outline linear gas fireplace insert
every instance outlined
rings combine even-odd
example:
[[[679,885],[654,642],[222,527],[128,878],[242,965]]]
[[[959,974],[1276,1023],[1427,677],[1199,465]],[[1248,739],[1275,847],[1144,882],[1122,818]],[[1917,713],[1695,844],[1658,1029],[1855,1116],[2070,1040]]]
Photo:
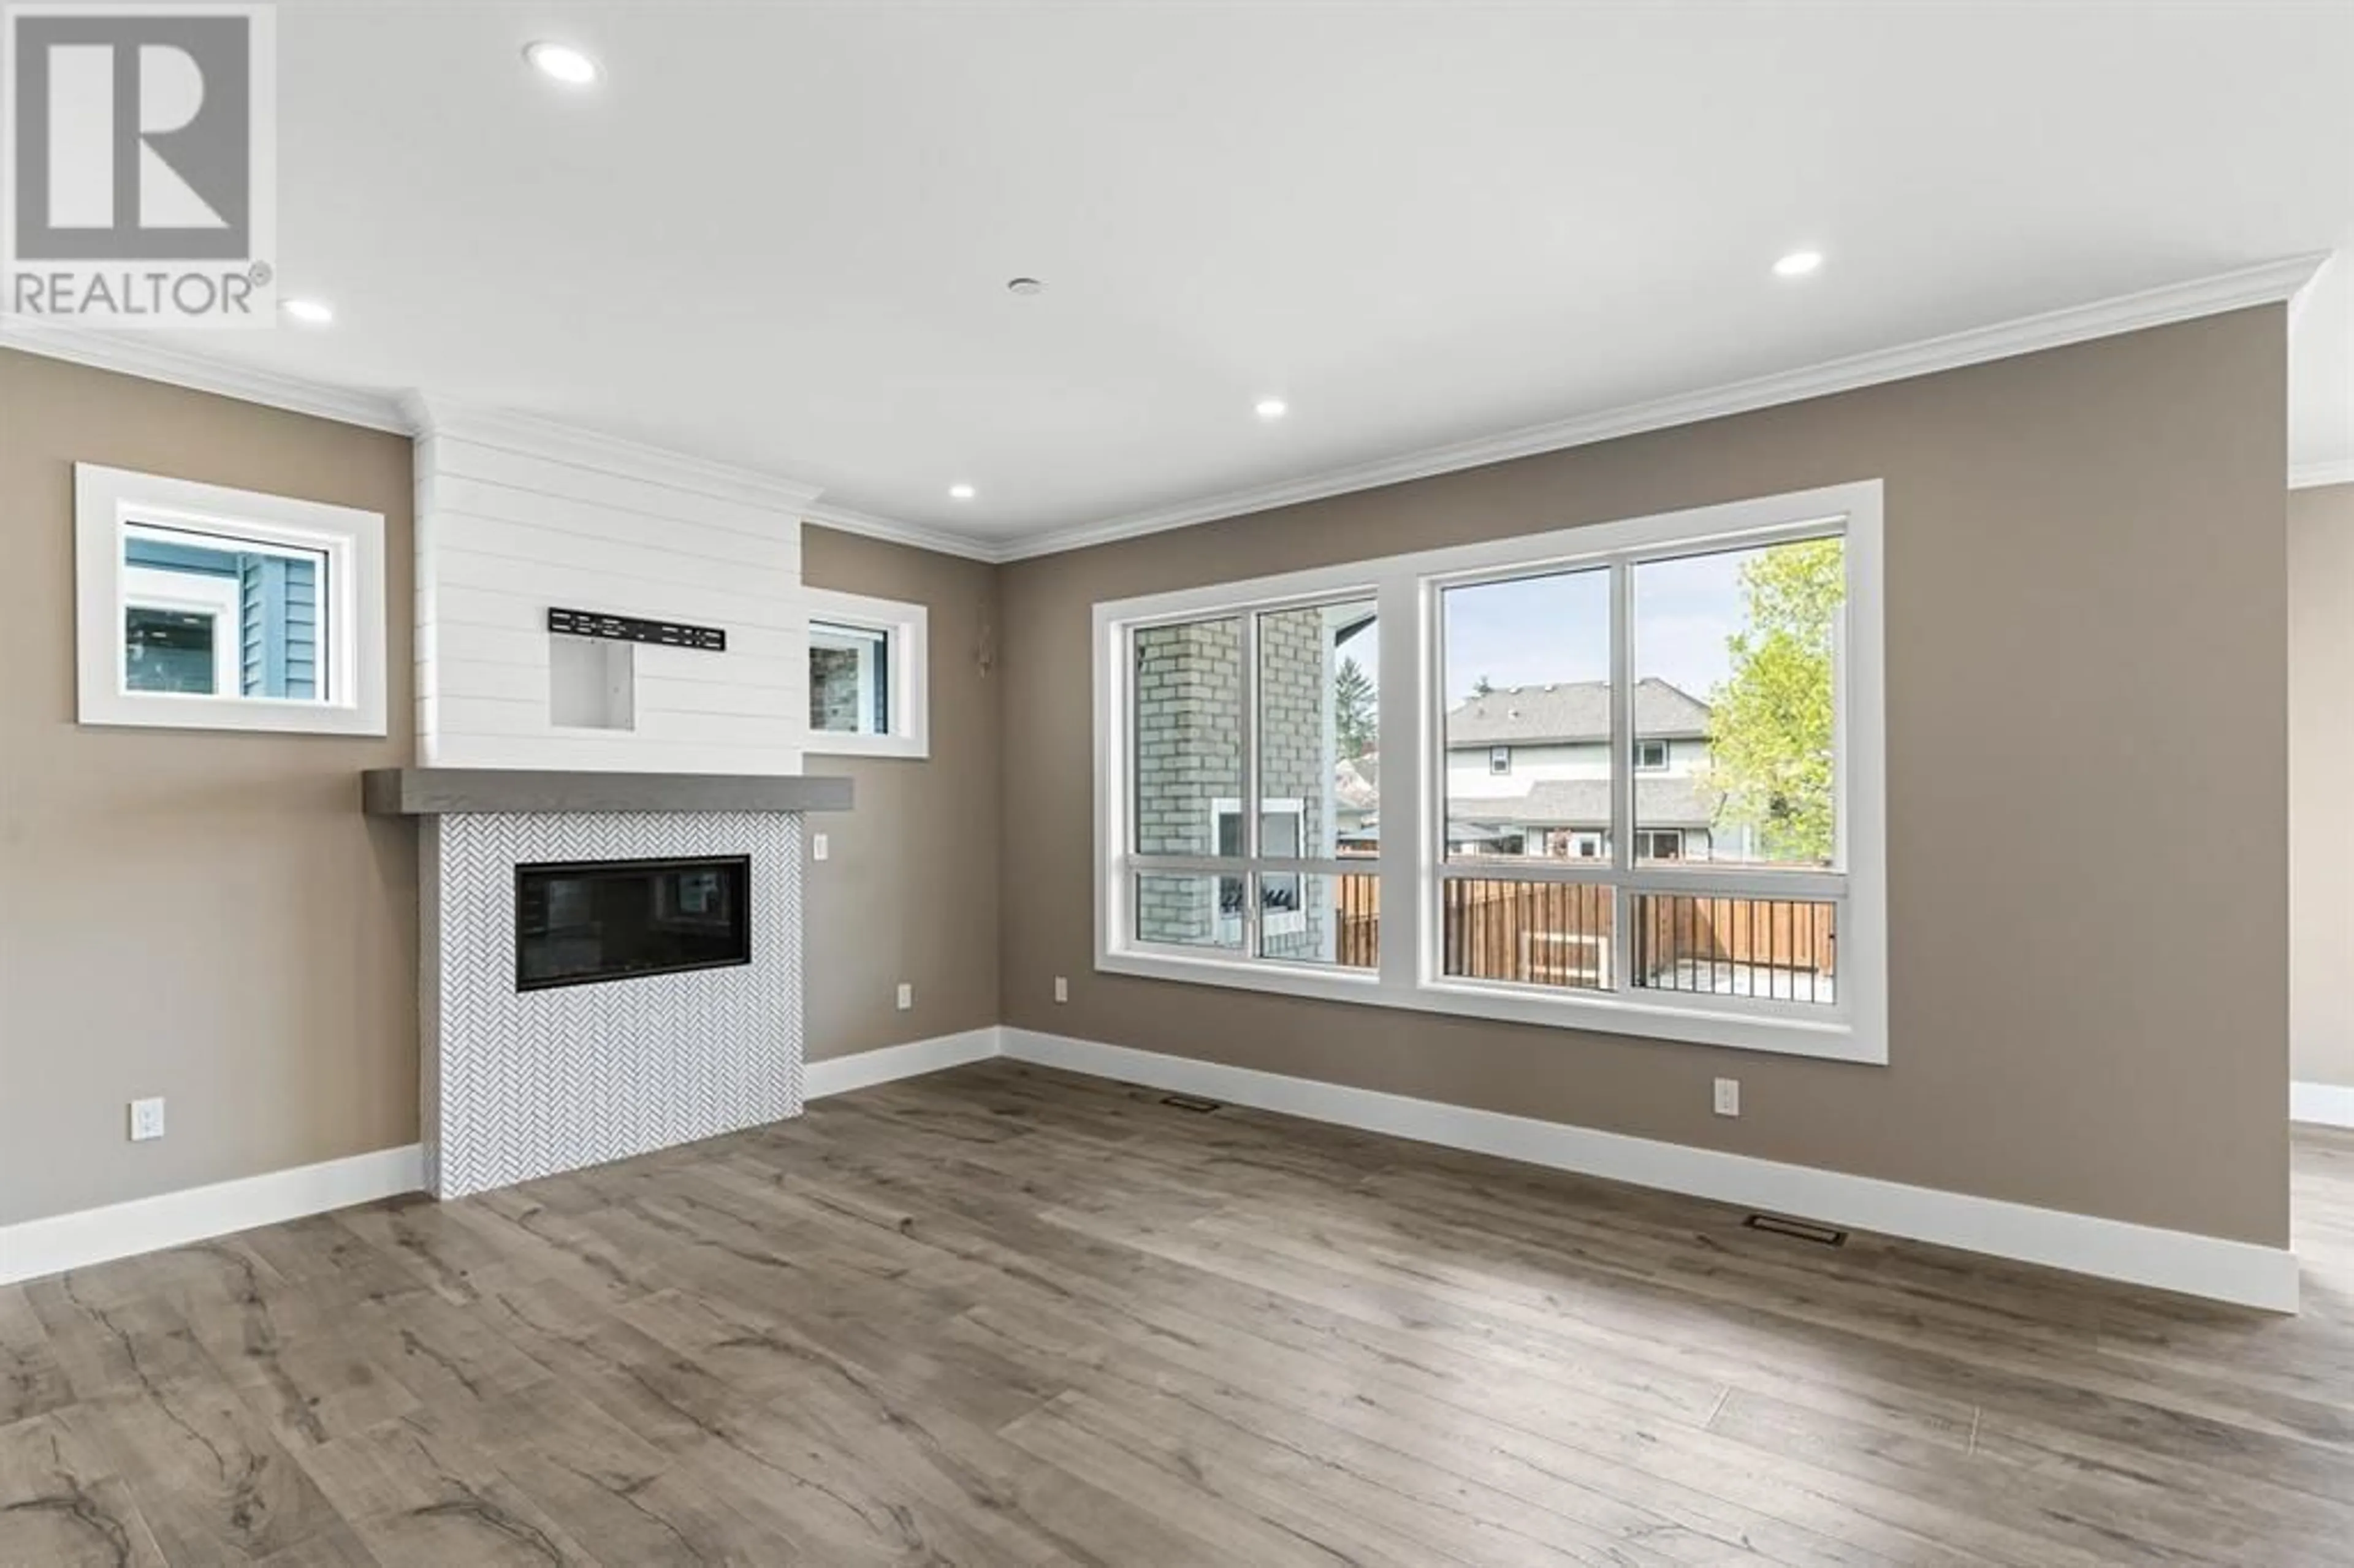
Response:
[[[734,857],[518,864],[515,869],[515,984],[520,991],[750,963],[749,856]]]

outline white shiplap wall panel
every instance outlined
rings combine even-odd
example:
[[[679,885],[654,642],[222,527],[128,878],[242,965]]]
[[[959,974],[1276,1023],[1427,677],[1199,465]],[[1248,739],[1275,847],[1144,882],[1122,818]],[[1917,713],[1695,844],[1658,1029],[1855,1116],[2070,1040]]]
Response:
[[[419,449],[434,448],[436,471],[561,499],[640,514],[660,522],[688,522],[732,531],[769,545],[788,543],[798,552],[798,537],[781,541],[772,531],[777,507],[673,482],[642,477],[570,459],[553,459],[436,432],[419,439]],[[797,517],[797,507],[781,509]]]
[[[607,577],[624,577],[653,588],[673,588],[699,592],[729,592],[744,583],[745,563],[678,552],[646,543],[628,544],[569,535],[554,528],[521,525],[461,512],[443,513],[445,556],[454,569],[461,557],[483,564],[477,568],[493,587],[498,562],[539,568],[551,564]],[[445,581],[465,581],[463,576],[451,575]],[[798,572],[797,561],[783,568]]]
[[[696,588],[642,578],[621,571],[601,571],[560,561],[539,562],[479,554],[444,543],[438,553],[440,592],[470,588],[580,609],[726,627],[732,635],[737,627],[756,627],[782,632],[801,624],[801,608],[793,597],[779,600],[769,597],[762,578],[772,575],[739,568],[729,588]]]
[[[782,692],[787,705],[798,692],[797,664],[741,656],[729,659],[726,674],[712,679],[696,671],[651,676],[642,663],[639,672],[639,696],[654,698],[659,708],[698,713],[744,713],[761,717],[790,710],[770,694]],[[540,702],[547,694],[548,677],[544,663],[532,663],[528,650],[511,661],[444,658],[433,664],[432,693],[440,697],[468,697]],[[455,632],[474,633],[482,629],[443,627],[444,649]]]
[[[436,427],[419,440],[418,722],[421,760],[430,766],[799,774],[807,718],[806,620],[801,606],[799,507],[793,496],[626,452],[611,461],[575,444],[532,451],[530,433],[497,426],[475,437],[461,423]],[[624,732],[558,727],[549,722],[550,647],[546,611],[556,606],[724,628],[726,652],[635,644],[634,727]]]
[[[444,508],[451,514],[506,520],[515,525],[556,529],[571,537],[604,540],[625,545],[643,542],[647,513],[444,473],[438,476],[437,492]],[[680,554],[729,561],[740,559],[746,535],[740,529],[716,526],[690,517],[661,517],[666,541]],[[799,561],[799,540],[790,541],[794,560]]]
[[[451,632],[446,652],[439,643],[420,647],[420,660],[432,662],[443,658],[500,657],[472,633],[487,632],[499,645],[514,647],[525,637],[535,639],[545,652],[545,609],[555,601],[546,594],[508,594],[447,586],[439,591],[430,624]],[[767,661],[800,660],[806,657],[804,622],[789,630],[753,626],[729,627],[729,656],[741,654]],[[426,624],[424,596],[419,594],[420,626]]]
[[[640,691],[638,722],[633,731],[564,728],[545,725],[545,700],[517,701],[439,694],[430,698],[438,729],[446,736],[512,737],[527,734],[534,724],[548,736],[759,749],[797,747],[802,736],[786,713],[748,714],[646,710],[646,693]]]

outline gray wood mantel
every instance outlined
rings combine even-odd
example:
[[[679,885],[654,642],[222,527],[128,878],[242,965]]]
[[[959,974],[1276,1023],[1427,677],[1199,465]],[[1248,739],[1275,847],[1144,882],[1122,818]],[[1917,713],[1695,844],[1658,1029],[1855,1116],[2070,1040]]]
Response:
[[[366,770],[362,774],[364,808],[369,815],[407,816],[500,812],[515,813],[737,811],[800,812],[848,810],[853,802],[853,780],[843,777],[721,775],[546,770],[413,768]]]

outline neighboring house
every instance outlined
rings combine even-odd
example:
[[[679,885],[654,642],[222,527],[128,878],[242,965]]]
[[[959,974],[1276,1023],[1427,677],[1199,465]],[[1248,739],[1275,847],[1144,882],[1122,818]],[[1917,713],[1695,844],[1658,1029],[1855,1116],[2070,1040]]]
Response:
[[[1140,630],[1135,639],[1136,840],[1142,854],[1238,856],[1244,853],[1244,821],[1238,779],[1244,683],[1240,620],[1219,619]],[[1257,625],[1258,705],[1255,744],[1261,791],[1261,853],[1278,857],[1330,858],[1341,853],[1343,828],[1361,830],[1373,800],[1354,807],[1333,789],[1341,761],[1334,692],[1341,661],[1376,619],[1363,603],[1264,612]],[[1200,874],[1143,874],[1136,888],[1138,932],[1147,940],[1178,946],[1234,948],[1243,939],[1244,879]],[[1333,961],[1339,926],[1333,877],[1265,874],[1259,878],[1262,950],[1266,957]],[[1235,758],[1232,766],[1205,767],[1204,758]]]
[[[1341,855],[1374,853],[1378,848],[1379,810],[1378,755],[1368,754],[1361,758],[1338,761],[1333,774],[1333,796],[1336,821],[1336,848]]]
[[[1447,790],[1450,845],[1474,853],[1522,854],[1560,858],[1602,858],[1611,813],[1609,690],[1606,682],[1580,682],[1496,689],[1460,703],[1447,715]],[[1636,685],[1631,762],[1635,772],[1637,857],[1645,860],[1704,860],[1711,857],[1718,797],[1702,784],[1709,755],[1709,705],[1664,680],[1646,677]]]
[[[124,546],[124,680],[129,690],[311,699],[319,695],[316,637],[323,575],[315,551],[252,549],[231,551],[185,541],[167,529],[141,524],[129,529]]]

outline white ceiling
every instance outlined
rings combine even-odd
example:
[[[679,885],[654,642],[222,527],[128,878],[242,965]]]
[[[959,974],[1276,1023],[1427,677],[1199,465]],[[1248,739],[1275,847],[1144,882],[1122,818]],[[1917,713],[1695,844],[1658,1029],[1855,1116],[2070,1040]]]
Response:
[[[411,4],[297,0],[281,5],[281,279],[339,310],[330,329],[176,334],[176,346],[340,386],[428,390],[821,484],[826,503],[992,544],[1151,512],[1516,428],[1581,416],[2354,242],[2354,4],[1475,5]],[[2354,462],[2354,255],[2332,265],[2296,307],[2292,465]],[[522,65],[523,45],[549,36],[582,44],[608,72],[593,91],[562,90]],[[1777,280],[1772,260],[1804,245],[1829,258],[1815,278]],[[1272,393],[1291,415],[1262,424],[1251,405]],[[1035,299],[1005,292],[1016,273],[1047,281]]]

